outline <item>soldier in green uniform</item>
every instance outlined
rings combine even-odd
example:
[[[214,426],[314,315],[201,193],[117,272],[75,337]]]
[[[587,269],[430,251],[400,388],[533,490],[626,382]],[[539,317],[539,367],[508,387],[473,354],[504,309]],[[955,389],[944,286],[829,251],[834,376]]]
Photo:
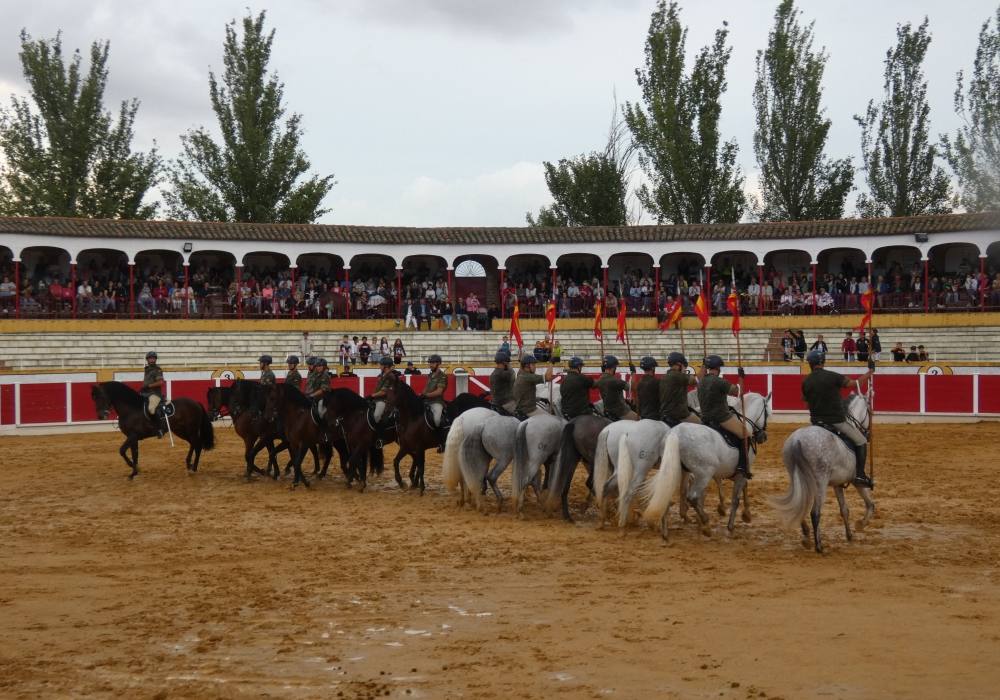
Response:
[[[590,402],[590,390],[596,386],[595,380],[582,374],[584,362],[580,357],[574,356],[568,362],[568,369],[560,385],[561,409],[564,416],[568,421],[578,416],[594,413],[593,406]]]
[[[258,360],[260,367],[261,373],[259,382],[262,387],[268,387],[273,386],[276,382],[276,378],[274,373],[270,367],[273,361],[272,356],[265,354],[260,356]]]
[[[368,398],[374,402],[373,418],[377,425],[381,425],[385,412],[386,404],[385,402],[386,390],[391,382],[395,379],[396,374],[393,368],[393,359],[389,356],[382,356],[379,361],[380,369],[380,374],[374,390]]]
[[[603,402],[605,415],[612,420],[638,420],[638,416],[625,402],[624,393],[628,388],[628,384],[616,376],[616,370],[619,364],[616,356],[606,355],[602,363],[602,376],[598,379],[597,384]],[[630,367],[633,374],[635,373],[634,366]]]
[[[165,382],[162,371],[157,364],[157,353],[153,351],[148,351],[145,357],[147,364],[144,369],[143,382],[139,394],[146,399],[148,416],[157,418],[153,421],[156,426],[159,438],[163,437],[164,431],[162,410],[160,406],[162,401],[163,389]]]
[[[299,364],[299,358],[295,355],[290,355],[287,359],[288,370],[283,383],[293,386],[297,389],[301,389],[301,376],[296,366]]]
[[[515,403],[515,414],[519,419],[524,420],[542,412],[538,407],[536,401],[536,388],[538,384],[552,380],[553,370],[551,366],[547,370],[544,376],[535,373],[536,359],[532,353],[524,353],[521,358],[521,368],[515,380],[513,391],[513,396]]]
[[[427,382],[421,396],[428,405],[434,426],[438,429],[440,439],[439,452],[443,452],[449,425],[445,418],[444,408],[445,410],[444,396],[448,383],[447,376],[440,367],[442,360],[439,354],[433,354],[428,357],[429,371]]]
[[[698,385],[698,381],[696,377],[687,373],[688,362],[683,354],[679,352],[670,352],[667,361],[670,370],[660,379],[660,419],[669,426],[673,427],[682,422],[701,423],[697,415],[691,411],[688,402],[689,387]]]
[[[642,375],[632,377],[633,394],[636,398],[639,419],[659,420],[660,412],[660,404],[659,381],[655,374],[657,363],[653,356],[645,356],[640,359],[639,368],[644,371]]]
[[[873,489],[873,480],[865,474],[864,467],[867,456],[867,439],[860,430],[847,420],[845,407],[840,389],[850,386],[852,382],[870,380],[875,368],[875,361],[869,360],[867,373],[853,378],[825,369],[825,354],[815,349],[806,356],[812,372],[802,382],[802,392],[804,400],[809,405],[811,423],[830,426],[846,436],[854,445],[856,460],[856,474],[854,484]]]
[[[510,351],[500,350],[495,353],[496,369],[491,373],[490,380],[491,404],[496,411],[504,415],[514,415],[515,403],[513,396],[513,388],[515,380],[515,373],[510,368]]]
[[[739,383],[735,385],[720,377],[720,371],[725,362],[717,355],[709,355],[704,360],[705,375],[698,384],[698,395],[702,416],[702,421],[706,424],[719,427],[734,436],[739,442],[739,460],[737,468],[747,479],[753,478],[748,469],[748,462],[745,438],[747,434],[743,423],[730,409],[727,396],[739,396],[742,390],[742,382],[745,375],[742,367],[738,369]]]
[[[315,401],[319,400],[322,396],[324,391],[330,388],[330,383],[332,379],[326,360],[322,358],[317,358],[315,362],[314,371],[307,380],[306,395]]]

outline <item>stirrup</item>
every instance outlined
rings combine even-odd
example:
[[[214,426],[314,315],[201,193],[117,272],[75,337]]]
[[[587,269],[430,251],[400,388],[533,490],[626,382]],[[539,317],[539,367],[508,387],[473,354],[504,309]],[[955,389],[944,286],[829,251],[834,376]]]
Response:
[[[861,486],[869,489],[870,490],[874,490],[874,482],[872,478],[864,474],[860,475],[856,475],[853,480],[853,485]]]
[[[379,438],[375,440],[374,445],[375,448],[380,450],[384,448],[384,444],[383,440]]]

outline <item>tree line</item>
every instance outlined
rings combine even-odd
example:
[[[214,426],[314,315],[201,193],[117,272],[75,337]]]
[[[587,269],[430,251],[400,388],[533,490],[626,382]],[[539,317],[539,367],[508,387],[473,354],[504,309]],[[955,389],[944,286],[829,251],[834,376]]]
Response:
[[[927,18],[916,27],[909,23],[897,25],[896,43],[887,50],[883,65],[883,95],[868,102],[863,113],[854,117],[860,128],[862,161],[858,169],[851,157],[833,158],[825,151],[831,123],[822,104],[822,82],[828,54],[814,47],[814,23],[805,23],[793,0],[780,0],[765,48],[757,52],[753,103],[756,125],[753,146],[760,174],[758,198],[745,194],[745,177],[737,163],[739,144],[720,133],[721,99],[727,87],[726,72],[731,53],[726,22],[715,32],[714,41],[696,53],[689,71],[686,66],[687,28],[681,23],[679,3],[660,0],[652,15],[646,40],[644,65],[635,71],[642,102],[624,104],[622,111],[627,134],[614,127],[604,150],[544,164],[546,183],[555,202],[526,219],[532,226],[628,225],[636,222],[636,207],[629,205],[633,153],[647,182],[633,192],[642,207],[660,223],[725,223],[750,218],[761,221],[842,219],[852,190],[861,189],[854,206],[860,217],[903,216],[952,212],[957,206],[969,211],[1000,210],[1000,7],[981,27],[971,76],[958,72],[953,106],[964,122],[955,134],[931,138],[924,61],[931,39]],[[948,163],[957,184],[956,192],[942,163]],[[865,184],[855,183],[859,169]]]

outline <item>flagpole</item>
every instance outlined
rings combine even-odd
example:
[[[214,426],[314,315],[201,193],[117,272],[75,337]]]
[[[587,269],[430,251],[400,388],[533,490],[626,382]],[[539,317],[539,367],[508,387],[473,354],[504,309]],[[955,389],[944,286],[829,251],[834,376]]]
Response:
[[[737,361],[739,390],[741,415],[746,419],[743,378],[739,373],[743,372],[741,347],[740,338],[740,332],[737,328],[739,324],[737,323],[733,326],[736,339]],[[731,294],[734,295],[736,315],[734,318],[738,318],[739,306],[739,297],[736,290],[735,271],[731,267]],[[745,422],[742,427],[743,432],[742,441],[743,450],[749,462],[748,436]],[[744,492],[744,508],[746,508],[748,494],[746,490]],[[748,483],[744,481],[744,489],[748,489]],[[749,472],[749,463],[747,467]]]
[[[875,461],[874,436],[875,415],[874,406],[874,375],[868,377],[869,384],[868,389],[871,399],[869,402],[869,429],[868,444],[869,478],[874,482]],[[868,325],[870,329],[874,327],[874,310],[876,303],[876,296],[873,294],[871,298],[871,316]],[[871,343],[869,346],[869,360],[873,363]],[[871,284],[870,266],[868,278],[869,284],[869,290],[873,291]]]
[[[632,372],[633,364],[631,353],[628,329],[627,324],[627,314],[623,320],[624,329],[623,327],[628,363],[629,363],[630,373]],[[632,389],[633,387],[631,379],[631,375],[628,385],[629,389],[629,397],[631,400],[633,394]]]
[[[703,277],[703,270],[699,268],[699,292],[703,306],[707,303],[705,299],[705,291],[703,285],[704,284]],[[707,333],[704,321],[702,324],[703,350],[703,357],[707,357],[708,353],[707,346]]]

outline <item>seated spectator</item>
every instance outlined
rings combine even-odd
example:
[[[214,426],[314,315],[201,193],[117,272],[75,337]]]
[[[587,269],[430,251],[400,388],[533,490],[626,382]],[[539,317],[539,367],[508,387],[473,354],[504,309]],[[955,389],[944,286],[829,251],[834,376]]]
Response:
[[[924,362],[929,361],[929,356],[923,344],[917,346],[918,360]]]
[[[828,352],[828,346],[824,339],[823,334],[818,334],[817,339],[809,348],[810,351],[816,350],[820,352],[825,356]]]
[[[828,292],[826,288],[823,288],[817,298],[817,307],[819,311],[826,313],[835,313],[835,303],[832,295]]]
[[[903,347],[902,342],[897,342],[891,351],[892,357],[894,362],[903,362],[906,358],[906,352]]]
[[[857,348],[856,343],[853,337],[853,333],[849,331],[842,342],[842,348],[843,360],[847,362],[854,362]]]
[[[0,286],[0,306],[5,314],[13,308],[16,289],[15,284],[11,281],[9,277],[5,275]]]
[[[422,375],[421,369],[415,368],[413,361],[408,361],[406,368],[403,373],[406,375]]]
[[[909,353],[907,353],[905,360],[907,362],[919,362],[920,358],[915,345],[911,345]]]

